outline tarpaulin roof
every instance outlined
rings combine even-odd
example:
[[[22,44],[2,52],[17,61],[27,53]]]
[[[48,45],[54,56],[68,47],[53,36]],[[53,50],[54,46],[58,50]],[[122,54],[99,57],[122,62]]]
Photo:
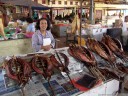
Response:
[[[0,0],[1,3],[4,3],[13,5],[26,6],[31,6],[33,8],[31,9],[42,10],[47,10],[51,8],[46,6],[45,6],[35,2],[31,0]]]

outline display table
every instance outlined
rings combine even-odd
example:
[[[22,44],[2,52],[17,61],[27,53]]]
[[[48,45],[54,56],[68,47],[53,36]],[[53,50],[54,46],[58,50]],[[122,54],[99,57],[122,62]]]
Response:
[[[0,52],[0,56],[8,56],[12,55],[25,54],[33,52],[33,49],[31,43],[32,45],[31,40],[31,38],[27,38],[25,39],[21,39],[7,40],[0,41],[0,50],[1,48]]]
[[[71,84],[68,84],[69,80],[70,79],[66,77],[65,74],[61,75],[62,74],[54,74],[51,78],[50,82],[54,84],[52,85],[55,89],[53,90],[58,93],[56,94],[62,94],[56,96],[97,96],[110,95],[114,96],[117,91],[118,91],[119,85],[119,81],[112,79],[108,80],[103,83],[104,82],[100,82],[97,84],[92,88],[85,91],[80,91],[79,87],[73,88],[72,89]],[[32,74],[32,80],[30,80],[28,84],[25,87],[23,93],[24,91],[25,96],[50,96],[48,95],[49,91],[49,88],[47,86],[48,84],[46,80],[40,75],[36,75]],[[22,95],[21,88],[16,85],[12,79],[11,82],[7,76],[6,78],[5,72],[4,70],[0,71],[1,72],[0,75],[0,95],[3,96],[20,96]],[[67,51],[68,47],[64,47],[66,48],[62,48],[56,49],[57,52],[61,52],[66,54],[67,55],[69,59],[69,63],[68,68],[70,70],[70,74],[69,74],[74,81],[78,79],[80,77],[84,75],[82,74],[88,73],[87,69],[84,67],[82,63],[76,60],[67,53]],[[36,53],[40,54],[38,53],[51,54],[51,53],[54,54],[55,52],[54,48],[49,51],[44,51],[42,50]],[[29,55],[27,54],[23,54],[25,55],[20,55],[21,58]],[[33,54],[35,53],[30,53],[29,56]],[[67,86],[69,87],[66,87]]]
[[[58,96],[104,96],[108,95],[115,96],[115,95],[118,90],[119,85],[119,81],[115,80],[111,80],[106,82],[103,84],[98,85],[91,89],[87,91],[80,91],[77,89],[75,89],[70,86],[73,86],[66,81],[69,80],[65,78],[61,75],[54,75],[50,81],[52,85],[53,88],[55,88],[55,92],[59,93],[60,94],[62,95],[55,95]],[[26,96],[49,96],[48,93],[51,90],[46,86],[48,86],[47,81],[42,78],[42,76],[38,75],[33,75],[32,80],[27,84],[23,90],[23,91],[25,95]],[[1,88],[0,92],[0,96],[22,96],[23,92],[22,94],[21,88],[17,87],[14,82],[12,83],[7,82],[9,81],[7,77],[4,77],[4,76],[0,74],[1,77],[0,82],[1,80],[0,85],[1,85],[0,88]],[[5,84],[4,86],[4,82],[3,77],[5,80]],[[69,87],[66,87],[67,86]]]

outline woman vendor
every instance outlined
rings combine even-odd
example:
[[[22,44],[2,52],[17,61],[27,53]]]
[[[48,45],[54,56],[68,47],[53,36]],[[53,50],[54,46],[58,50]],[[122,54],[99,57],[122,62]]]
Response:
[[[32,39],[32,46],[37,53],[38,51],[43,49],[44,51],[48,51],[52,48],[54,48],[55,44],[55,40],[53,36],[50,31],[50,24],[49,20],[45,18],[42,18],[38,20],[36,24],[36,32],[33,34]]]

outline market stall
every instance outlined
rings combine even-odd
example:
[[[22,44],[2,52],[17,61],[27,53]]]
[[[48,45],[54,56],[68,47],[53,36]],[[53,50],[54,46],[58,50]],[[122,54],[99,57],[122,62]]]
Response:
[[[102,42],[92,39],[88,39],[86,48],[78,45],[71,45],[68,47],[56,49],[51,49],[50,51],[46,51],[40,50],[39,52],[20,55],[14,56],[9,56],[1,58],[1,60],[5,60],[1,76],[2,85],[2,89],[0,92],[1,95],[7,95],[12,96],[17,94],[32,95],[30,96],[38,95],[42,95],[49,96],[50,93],[53,96],[65,96],[63,95],[70,96],[74,95],[72,96],[78,95],[82,96],[87,95],[91,96],[93,95],[97,96],[103,94],[116,94],[120,92],[122,81],[123,83],[124,78],[127,74],[128,73],[127,64],[127,56],[124,51],[119,51],[123,49],[119,47],[113,47],[112,49],[112,44],[115,46],[121,46],[119,45],[115,45],[118,41],[114,43],[116,39],[114,39],[108,36],[104,35],[104,40],[102,41],[106,44],[105,46]],[[21,78],[18,78],[20,74]],[[16,73],[18,75],[15,75],[15,71]],[[32,80],[29,79],[32,78]],[[110,42],[111,39],[111,44]],[[109,47],[110,49],[107,48]]]
[[[34,95],[43,96],[84,96],[86,95],[91,96],[108,95],[106,94],[116,95],[120,91],[122,82],[123,82],[124,78],[128,73],[128,69],[127,64],[128,60],[127,56],[123,50],[120,42],[114,38],[102,34],[106,32],[107,28],[106,27],[102,28],[96,28],[88,29],[92,31],[87,32],[91,36],[96,39],[88,38],[86,41],[86,45],[80,46],[76,44],[72,44],[68,47],[59,49],[52,49],[49,51],[45,51],[41,50],[37,53],[33,53],[31,49],[31,39],[27,42],[23,39],[17,39],[21,41],[15,42],[16,45],[9,49],[13,49],[11,54],[7,52],[5,57],[2,55],[0,59],[2,65],[1,72],[0,84],[1,86],[0,95],[11,96],[15,96],[20,94],[24,96],[36,96]],[[65,36],[66,34],[65,32],[67,28],[68,24],[53,25],[54,31],[57,36]],[[24,54],[18,53],[17,55],[17,50],[20,51],[21,46],[26,45],[23,51],[25,52]],[[82,26],[80,23],[80,39],[82,36]],[[6,45],[4,40],[5,48],[7,48],[8,40]],[[11,55],[16,52],[16,57]],[[9,43],[14,43],[13,40]],[[82,22],[80,20],[77,24]],[[81,45],[81,39],[79,44]],[[79,31],[79,27],[77,30]],[[18,45],[18,49],[16,49],[17,47]]]

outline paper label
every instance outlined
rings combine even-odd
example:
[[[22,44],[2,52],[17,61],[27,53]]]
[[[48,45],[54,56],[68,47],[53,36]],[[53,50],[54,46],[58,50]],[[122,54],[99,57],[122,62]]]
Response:
[[[43,46],[46,46],[51,44],[51,39],[49,38],[44,38],[43,41]]]

